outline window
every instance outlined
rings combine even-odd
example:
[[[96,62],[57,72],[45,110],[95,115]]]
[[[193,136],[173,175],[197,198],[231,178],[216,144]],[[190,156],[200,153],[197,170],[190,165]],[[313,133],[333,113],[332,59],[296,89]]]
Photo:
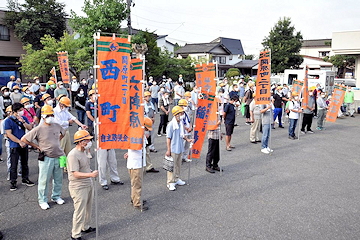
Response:
[[[9,29],[5,26],[4,25],[0,25],[0,40],[6,41],[10,41],[10,36]]]
[[[330,51],[319,51],[319,57],[325,57],[330,55]]]
[[[232,60],[233,59],[233,55],[230,55],[229,58],[229,60]]]
[[[219,57],[219,63],[222,64],[226,64],[226,57]]]

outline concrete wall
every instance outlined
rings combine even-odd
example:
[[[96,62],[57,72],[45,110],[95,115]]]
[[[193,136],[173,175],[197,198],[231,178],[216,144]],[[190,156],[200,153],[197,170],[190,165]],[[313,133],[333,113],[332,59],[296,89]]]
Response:
[[[330,51],[329,56],[333,56],[335,54],[332,51],[331,47],[302,47],[300,50],[300,55],[305,55],[315,57],[323,57],[319,55],[319,51],[320,52]]]

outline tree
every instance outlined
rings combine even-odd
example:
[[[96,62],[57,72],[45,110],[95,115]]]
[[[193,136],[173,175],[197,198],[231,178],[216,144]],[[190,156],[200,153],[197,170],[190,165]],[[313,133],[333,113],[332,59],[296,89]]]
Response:
[[[303,59],[299,54],[300,49],[302,45],[301,41],[303,38],[300,32],[295,32],[295,27],[291,25],[291,19],[285,17],[282,19],[280,18],[279,20],[271,30],[269,36],[265,37],[262,43],[263,47],[266,48],[271,49],[271,72],[276,73],[284,72],[285,69],[292,68],[298,68],[301,63],[302,63]]]
[[[230,68],[226,73],[226,77],[229,79],[231,79],[231,77],[240,76],[240,72],[238,68]]]
[[[189,82],[194,81],[195,77],[195,70],[193,62],[191,58],[190,57],[183,59],[181,59],[173,58],[171,54],[167,51],[160,53],[161,58],[164,63],[165,69],[163,73],[163,75],[164,75],[171,78],[175,80],[178,80],[180,74],[184,76],[183,77],[184,81]]]
[[[15,36],[23,43],[23,45],[31,44],[35,50],[42,49],[40,38],[46,35],[49,35],[59,40],[66,28],[65,19],[67,15],[64,10],[65,4],[56,2],[55,0],[25,0],[25,3],[21,4],[16,0],[8,0],[7,5],[9,12],[6,12],[5,19],[6,26],[14,29]]]
[[[76,32],[80,34],[80,37],[83,42],[84,47],[92,46],[93,42],[93,35],[96,31],[100,30],[101,32],[112,33],[122,33],[121,26],[121,22],[128,16],[128,12],[126,8],[126,4],[124,0],[85,0],[84,5],[82,9],[86,16],[81,16],[77,15],[74,11],[71,11],[70,25],[74,30]]]
[[[59,69],[58,64],[57,55],[56,53],[60,51],[67,51],[69,60],[69,71],[78,78],[79,74],[82,70],[88,70],[92,64],[89,60],[91,57],[89,53],[85,49],[80,47],[81,43],[80,39],[74,39],[74,35],[71,35],[65,32],[63,37],[58,40],[53,37],[49,35],[42,37],[40,41],[44,49],[34,50],[31,44],[26,45],[24,48],[26,50],[26,54],[23,55],[20,61],[22,65],[21,70],[25,74],[33,76],[38,75],[44,75],[48,74],[52,67],[56,66],[57,69]]]
[[[245,55],[245,60],[252,60],[256,57],[255,56],[254,54],[249,54],[251,55]]]
[[[353,56],[345,55],[335,55],[328,58],[329,57],[324,58],[324,62],[325,61],[331,62],[334,66],[338,68],[337,78],[338,77],[343,78],[345,77],[346,69],[346,68],[351,67],[353,67],[355,64],[355,60],[357,59]]]

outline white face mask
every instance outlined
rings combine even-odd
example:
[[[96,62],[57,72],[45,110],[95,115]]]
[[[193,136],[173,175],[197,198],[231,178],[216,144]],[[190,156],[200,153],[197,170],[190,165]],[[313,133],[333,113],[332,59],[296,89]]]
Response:
[[[19,90],[14,90],[14,93],[19,93]]]
[[[322,98],[325,98],[325,95],[321,95]]]
[[[86,82],[86,81],[82,81],[82,82],[85,86]]]
[[[25,93],[29,95],[30,95],[30,91],[26,91]]]
[[[8,92],[4,92],[4,96],[9,96],[11,94]]]
[[[63,85],[59,85],[59,88],[62,89],[63,87]]]
[[[184,114],[180,116],[180,120],[181,120],[185,119],[185,115]]]
[[[293,98],[297,101],[299,98],[300,97],[296,96]]]
[[[78,81],[74,80],[73,79],[73,83],[76,83]]]
[[[35,83],[38,84],[40,83],[39,80],[36,80]]]
[[[188,109],[188,107],[184,107],[184,111],[187,111]]]
[[[41,92],[39,93],[42,94],[42,95],[46,93],[46,91]]]
[[[313,96],[313,92],[309,92],[309,96]]]
[[[95,102],[98,98],[96,94],[95,93],[92,97],[92,98]]]
[[[30,109],[32,106],[33,108],[33,104],[29,104],[25,106],[25,108]]]
[[[25,112],[21,111],[17,113],[19,114],[18,115],[21,117],[25,114],[23,113]]]
[[[164,92],[165,91],[163,87],[162,89],[161,87],[160,92]]]
[[[50,85],[50,88],[54,88],[54,85]]]
[[[54,123],[54,117],[47,117],[46,119],[45,117],[45,121],[47,124],[51,124]]]
[[[90,140],[84,148],[86,149],[90,149],[92,145],[92,143]]]
[[[49,100],[45,103],[48,103],[46,104],[52,106],[53,104],[53,100]]]

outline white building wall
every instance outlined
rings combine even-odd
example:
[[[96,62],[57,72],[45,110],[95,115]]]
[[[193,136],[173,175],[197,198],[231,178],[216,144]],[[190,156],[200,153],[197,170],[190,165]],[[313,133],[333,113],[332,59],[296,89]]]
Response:
[[[323,57],[318,53],[321,52],[330,51],[329,56],[333,56],[334,54],[331,48],[331,47],[326,48],[322,47],[313,47],[315,48],[309,47],[305,47],[300,49],[300,55],[305,55],[315,57]]]

